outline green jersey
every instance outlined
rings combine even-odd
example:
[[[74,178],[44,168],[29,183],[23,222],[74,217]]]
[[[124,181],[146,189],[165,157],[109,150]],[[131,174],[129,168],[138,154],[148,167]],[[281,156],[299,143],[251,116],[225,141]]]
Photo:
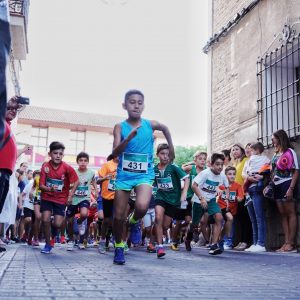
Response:
[[[154,169],[155,171],[155,184],[157,188],[157,192],[155,196],[155,200],[161,200],[175,206],[180,206],[181,188],[181,180],[189,176],[181,168],[174,164],[168,164],[164,170],[160,170],[157,164]]]
[[[92,170],[88,169],[84,172],[80,172],[77,168],[76,172],[78,176],[79,180],[79,184],[74,194],[73,200],[72,203],[73,205],[77,205],[81,202],[85,200],[86,200],[90,201],[91,193],[91,184],[95,177],[95,172]]]

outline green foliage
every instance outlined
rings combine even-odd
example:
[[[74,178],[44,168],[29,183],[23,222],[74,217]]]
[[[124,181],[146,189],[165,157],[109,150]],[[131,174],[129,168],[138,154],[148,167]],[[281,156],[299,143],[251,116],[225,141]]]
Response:
[[[174,162],[175,163],[179,166],[180,166],[185,163],[192,161],[193,161],[193,156],[195,152],[200,151],[206,152],[207,150],[206,146],[198,145],[200,146],[192,146],[188,147],[182,146],[175,146],[175,157],[176,155]],[[155,155],[154,160],[154,164],[158,164],[159,162],[159,160]],[[154,152],[156,155],[156,148]]]
[[[196,151],[201,151],[206,152],[207,150],[206,146],[198,145],[200,146],[192,146],[188,147],[182,146],[175,146],[175,160],[174,162],[179,166],[180,166],[185,163],[192,161],[193,161],[193,156]]]

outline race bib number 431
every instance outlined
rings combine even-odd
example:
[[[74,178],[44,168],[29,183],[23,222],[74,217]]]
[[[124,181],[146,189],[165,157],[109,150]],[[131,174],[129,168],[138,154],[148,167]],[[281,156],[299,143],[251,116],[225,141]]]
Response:
[[[142,173],[147,174],[148,172],[148,155],[146,154],[125,153],[124,154],[123,152],[122,170],[125,171],[135,173]]]
[[[75,195],[81,197],[82,197],[88,196],[88,186],[78,186],[75,192]]]

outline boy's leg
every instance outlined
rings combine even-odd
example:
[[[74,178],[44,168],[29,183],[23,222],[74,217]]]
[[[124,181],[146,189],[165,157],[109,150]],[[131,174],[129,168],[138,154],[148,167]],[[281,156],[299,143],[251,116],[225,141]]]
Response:
[[[130,194],[130,191],[118,190],[117,190],[115,194],[114,207],[113,229],[113,231],[115,239],[115,244],[121,246],[123,233],[124,231],[124,226],[126,219],[127,215],[126,214],[128,210],[127,211],[128,202]]]
[[[232,212],[227,212],[225,216],[226,216],[225,225],[224,223],[223,233],[221,238],[225,237],[224,236],[224,235],[228,238],[229,238],[231,233],[233,221],[233,217],[231,213]]]
[[[46,243],[46,245],[50,245],[51,227],[51,211],[46,210],[42,212],[42,225],[44,236]]]
[[[34,239],[37,243],[39,234],[41,219],[40,204],[35,204],[34,207],[35,221],[33,227],[34,225]]]
[[[135,209],[133,214],[131,220],[136,221],[137,221],[143,218],[147,212],[152,195],[152,186],[151,186],[147,184],[141,184],[135,188],[136,192],[136,198]]]
[[[222,226],[222,224],[223,218],[221,213],[217,213],[214,215],[215,223],[213,225],[213,231],[212,240],[212,244],[217,244],[219,240],[221,232]]]
[[[163,243],[163,224],[164,218],[165,208],[159,205],[156,205],[155,208],[155,227],[157,243],[158,245],[162,245]]]
[[[72,216],[68,216],[67,219],[67,226],[68,236],[69,240],[73,242],[74,240],[74,233],[73,229],[74,221],[74,217]]]

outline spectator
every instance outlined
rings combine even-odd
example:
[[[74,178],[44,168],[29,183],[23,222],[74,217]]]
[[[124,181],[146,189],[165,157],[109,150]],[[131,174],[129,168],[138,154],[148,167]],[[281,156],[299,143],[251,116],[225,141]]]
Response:
[[[9,17],[8,0],[0,0],[0,151],[4,146],[5,141],[5,137],[7,130],[7,126],[5,121],[6,113],[7,92],[6,91],[6,65],[10,49],[11,40],[10,33],[9,21]],[[5,192],[7,187],[0,187],[0,200],[3,196],[3,188]],[[0,204],[0,214],[3,206],[0,202]],[[1,186],[4,180],[0,179]]]
[[[231,151],[227,149],[225,149],[221,151],[225,157],[224,165],[224,169],[225,171],[226,167],[233,165],[231,163],[231,155],[230,157]]]
[[[271,163],[272,167],[272,180],[274,184],[274,198],[281,216],[281,220],[284,233],[285,241],[281,248],[276,251],[281,252],[288,252],[294,250],[294,246],[297,224],[294,196],[294,190],[299,174],[299,166],[297,156],[290,142],[286,132],[281,129],[274,133],[273,134],[272,140],[275,150]]]
[[[252,229],[251,222],[248,215],[247,208],[244,206],[245,200],[238,203],[238,210],[234,222],[234,244],[237,244],[234,249],[240,251],[244,251],[252,242]],[[246,155],[245,150],[240,144],[234,144],[231,149],[231,155],[233,159],[233,165],[236,169],[236,177],[235,181],[239,184],[243,186],[244,182],[242,175],[242,172],[245,164],[248,159]]]

